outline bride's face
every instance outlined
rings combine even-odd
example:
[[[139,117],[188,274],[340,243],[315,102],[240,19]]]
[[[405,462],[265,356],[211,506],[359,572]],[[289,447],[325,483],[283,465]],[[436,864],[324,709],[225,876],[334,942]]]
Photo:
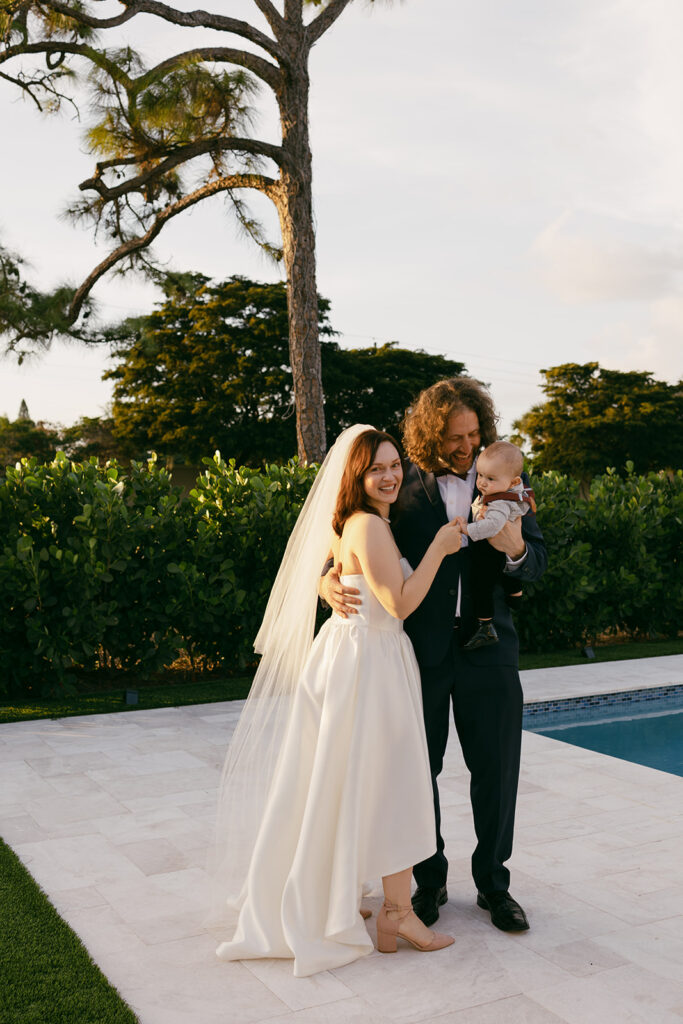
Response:
[[[403,477],[403,472],[400,457],[394,445],[387,441],[383,441],[378,447],[373,463],[363,476],[363,486],[366,494],[373,505],[384,505],[391,504],[396,500]]]

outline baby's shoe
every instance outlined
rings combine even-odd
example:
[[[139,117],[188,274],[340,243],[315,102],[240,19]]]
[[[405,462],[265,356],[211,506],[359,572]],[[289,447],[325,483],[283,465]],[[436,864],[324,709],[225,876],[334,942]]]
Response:
[[[471,638],[464,645],[464,650],[474,650],[486,646],[494,645],[500,642],[492,620],[480,620],[477,630]]]

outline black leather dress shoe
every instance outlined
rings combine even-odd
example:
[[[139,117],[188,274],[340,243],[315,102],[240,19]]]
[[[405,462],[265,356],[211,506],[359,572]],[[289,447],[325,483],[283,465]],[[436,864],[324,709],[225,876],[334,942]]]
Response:
[[[439,907],[447,902],[448,896],[446,886],[438,888],[422,886],[418,886],[415,892],[412,896],[412,904],[414,912],[426,926],[432,925],[439,917]]]
[[[488,910],[491,915],[491,921],[498,928],[505,931],[523,931],[529,929],[529,923],[525,913],[521,907],[506,891],[495,891],[484,894],[479,892],[477,896],[477,905],[481,908]]]
[[[474,634],[464,645],[464,650],[474,650],[486,646],[494,645],[499,643],[499,638],[492,621],[480,621],[478,628]]]

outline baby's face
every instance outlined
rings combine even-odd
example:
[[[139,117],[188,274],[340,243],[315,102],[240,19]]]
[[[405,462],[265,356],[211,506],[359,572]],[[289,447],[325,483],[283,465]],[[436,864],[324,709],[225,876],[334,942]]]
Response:
[[[481,494],[486,494],[506,491],[520,482],[520,477],[510,475],[510,471],[504,460],[489,456],[484,451],[479,457],[477,463],[477,476],[476,485]]]

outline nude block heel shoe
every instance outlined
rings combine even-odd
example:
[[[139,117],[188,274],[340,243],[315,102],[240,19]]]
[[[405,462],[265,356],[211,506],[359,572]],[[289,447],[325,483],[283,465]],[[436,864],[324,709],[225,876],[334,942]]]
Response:
[[[397,938],[401,937],[411,944],[417,951],[428,952],[435,951],[451,945],[455,941],[452,936],[432,931],[432,940],[426,945],[421,945],[401,932],[400,924],[413,910],[412,905],[404,906],[397,905],[385,900],[377,919],[377,948],[380,953],[392,953],[397,951]],[[388,918],[388,911],[397,915],[392,918]]]

